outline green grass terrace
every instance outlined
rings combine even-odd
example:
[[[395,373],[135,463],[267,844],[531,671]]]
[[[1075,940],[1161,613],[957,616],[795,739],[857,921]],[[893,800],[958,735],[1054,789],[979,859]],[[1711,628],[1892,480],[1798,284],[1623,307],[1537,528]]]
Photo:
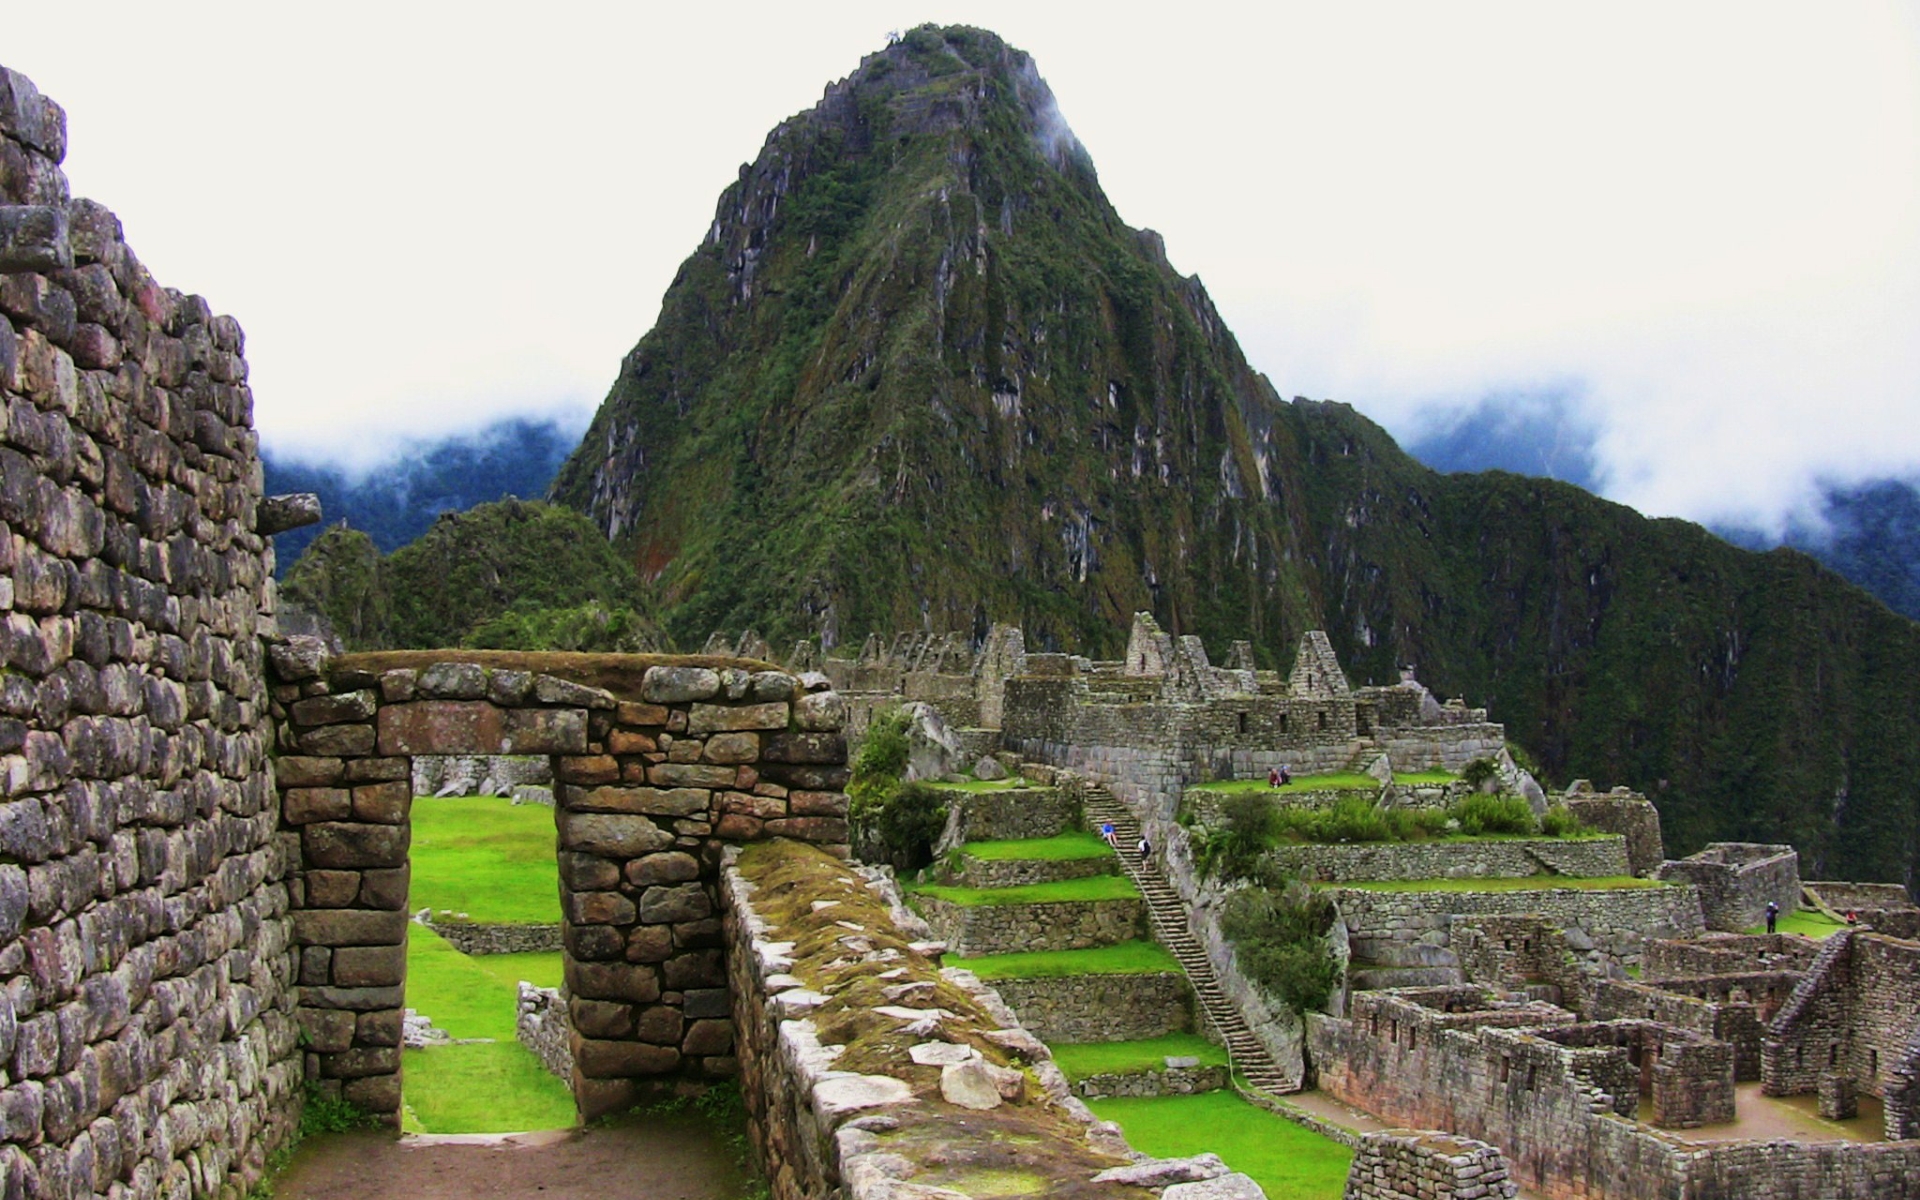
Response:
[[[961,850],[965,855],[984,861],[1030,860],[1035,861],[1067,861],[1093,859],[1113,856],[1114,852],[1096,833],[1077,831],[1039,839],[978,841],[965,843]]]
[[[1052,978],[1101,974],[1179,974],[1183,970],[1169,952],[1155,941],[1135,940],[1090,949],[1034,952],[950,959],[948,965],[971,971],[984,980],[1016,978]]]
[[[958,782],[950,782],[942,780],[923,780],[917,782],[917,786],[921,786],[972,793],[984,793],[1017,790],[1042,786],[1019,777],[1010,777],[1002,780],[984,780],[970,779]]]
[[[1196,1034],[1176,1033],[1152,1039],[1114,1042],[1055,1045],[1051,1047],[1055,1060],[1069,1079],[1078,1080],[1092,1075],[1134,1073],[1164,1069],[1166,1057],[1197,1057],[1201,1066],[1226,1066],[1229,1060],[1226,1049]]]
[[[1234,1170],[1246,1173],[1260,1184],[1269,1200],[1340,1200],[1353,1154],[1344,1146],[1253,1105],[1232,1091],[1217,1091],[1185,1096],[1125,1097],[1090,1100],[1088,1105],[1099,1118],[1118,1122],[1133,1148],[1160,1157],[1188,1156],[1210,1151],[1216,1153]]]
[[[981,906],[1020,905],[1136,899],[1141,895],[1131,881],[1123,875],[1098,875],[1078,879],[1013,887],[984,889],[932,884],[909,884],[904,889],[908,896],[924,896],[967,907]]]
[[[1801,908],[1777,918],[1776,932],[1797,934],[1817,940],[1821,940],[1847,927],[1844,921],[1835,920],[1816,909]],[[1743,931],[1749,934],[1764,934],[1766,930],[1764,923]]]

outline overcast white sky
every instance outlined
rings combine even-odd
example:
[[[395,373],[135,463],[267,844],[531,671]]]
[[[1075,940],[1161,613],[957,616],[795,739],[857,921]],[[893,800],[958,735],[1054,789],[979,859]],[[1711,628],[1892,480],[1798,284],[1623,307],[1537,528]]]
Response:
[[[68,108],[73,190],[111,205],[156,277],[239,317],[247,331],[260,430],[274,449],[366,464],[411,436],[466,429],[507,413],[590,413],[710,220],[717,195],[779,120],[807,107],[895,29],[930,20],[986,25],[1033,54],[1126,221],[1162,231],[1176,267],[1201,275],[1250,356],[1284,394],[1348,400],[1402,435],[1490,394],[1569,393],[1595,429],[1603,490],[1650,513],[1773,523],[1823,479],[1920,475],[1920,3],[1326,4],[777,3],[169,5],[0,2],[0,57]]]

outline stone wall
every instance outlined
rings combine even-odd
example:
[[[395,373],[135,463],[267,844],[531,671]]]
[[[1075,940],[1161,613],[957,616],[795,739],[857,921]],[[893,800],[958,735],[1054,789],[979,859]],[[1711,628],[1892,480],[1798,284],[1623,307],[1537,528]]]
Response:
[[[1172,973],[1148,974],[1094,974],[1039,978],[1012,978],[996,980],[993,987],[1018,1015],[1023,1025],[1049,1043],[1070,1044],[1148,1039],[1192,1029],[1191,990],[1183,975]]]
[[[1289,876],[1310,881],[1351,882],[1464,878],[1512,878],[1532,876],[1610,877],[1630,874],[1625,839],[1617,835],[1588,838],[1521,838],[1497,840],[1346,844],[1285,844],[1269,852],[1267,857]]]
[[[1129,1172],[1154,1170],[1163,1184],[1218,1175],[1226,1169],[1216,1164],[1135,1162],[1116,1126],[1098,1122],[1072,1092],[1042,1043],[1018,1023],[997,996],[966,972],[939,969],[919,931],[897,924],[883,894],[888,885],[821,857],[795,853],[753,862],[743,853],[721,879],[730,987],[751,1140],[777,1200],[842,1196],[852,1200],[896,1200],[911,1195],[966,1196],[1015,1171],[1022,1191],[1110,1200],[1141,1196]],[[891,975],[887,994],[869,988],[871,968],[884,963]],[[936,988],[944,989],[936,1007],[928,1002]]]
[[[1449,891],[1378,891],[1341,887],[1328,888],[1338,908],[1355,959],[1382,965],[1459,966],[1449,944],[1455,915],[1539,915],[1564,930],[1569,946],[1589,967],[1603,974],[1620,974],[1639,963],[1642,943],[1649,938],[1683,937],[1702,932],[1703,926],[1694,890],[1684,885],[1671,887],[1600,890],[1543,887],[1538,890],[1471,892]]]
[[[912,902],[940,938],[946,941],[956,955],[967,957],[1037,951],[1079,950],[1103,946],[1146,936],[1145,903],[1138,898],[1022,904],[958,904],[923,893],[912,895]]]
[[[1449,943],[1467,982],[1522,993],[1587,1016],[1592,978],[1581,969],[1563,931],[1543,918],[1531,915],[1456,916],[1452,922]]]
[[[559,989],[538,988],[525,980],[518,984],[517,1002],[516,1037],[542,1064],[548,1072],[563,1080],[571,1081],[574,1065],[571,1049],[572,1032],[568,1017],[567,1001]]]
[[[1114,857],[1060,860],[1024,859],[1002,859],[988,860],[962,855],[958,869],[948,882],[975,888],[1001,888],[1022,886],[1116,873],[1117,865]]]
[[[259,638],[272,631],[272,570],[241,328],[202,299],[159,286],[124,241],[118,219],[99,203],[70,198],[63,171],[66,115],[23,76],[0,68],[0,360],[0,1196],[210,1197],[248,1189],[298,1117],[301,1096],[284,839],[278,840]]]
[[[421,923],[446,940],[464,955],[484,955],[559,951],[563,949],[562,925],[558,924],[493,924],[429,920]]]
[[[948,825],[939,843],[942,849],[970,841],[1019,840],[1050,837],[1081,827],[1078,801],[1049,786],[976,792],[952,791]]]
[[[1507,1163],[1499,1149],[1475,1140],[1432,1131],[1386,1130],[1362,1136],[1349,1171],[1342,1200],[1512,1200],[1518,1190],[1510,1179]]]
[[[1661,880],[1691,883],[1698,889],[1703,915],[1709,929],[1736,932],[1764,924],[1768,902],[1776,903],[1782,916],[1799,908],[1801,890],[1797,853],[1791,846],[1732,843],[1716,843],[1685,859],[1667,861],[1656,872]]]
[[[1656,1021],[1719,1040],[1732,1047],[1735,1080],[1750,1081],[1761,1079],[1761,1049],[1767,1012],[1750,1000],[1713,999],[1679,990],[1691,981],[1644,982],[1631,980],[1604,980],[1594,982],[1588,1015],[1597,1020],[1635,1018]],[[1740,990],[1729,983],[1724,988],[1729,995]],[[1765,996],[1766,990],[1756,985],[1756,991]]]
[[[1665,860],[1664,847],[1657,809],[1643,796],[1620,787],[1609,794],[1597,794],[1581,788],[1569,790],[1561,800],[1573,815],[1587,827],[1603,832],[1619,834],[1626,838],[1630,873],[1639,876],[1651,876]]]
[[[1186,1095],[1225,1089],[1230,1085],[1230,1071],[1226,1065],[1166,1067],[1156,1069],[1119,1073],[1095,1073],[1072,1081],[1075,1094],[1088,1099],[1112,1097]]]
[[[1477,1138],[1505,1149],[1515,1182],[1550,1200],[1672,1200],[1895,1200],[1910,1195],[1911,1172],[1920,1169],[1920,1143],[1691,1142],[1634,1119],[1638,1086],[1630,1049],[1590,1031],[1651,1025],[1645,1022],[1527,1027],[1508,1010],[1441,1012],[1395,992],[1355,996],[1352,1018],[1309,1016],[1309,1041],[1323,1091],[1391,1121]],[[1662,1031],[1667,1047],[1682,1041]]]
[[[1649,940],[1644,946],[1643,973],[1645,977],[1704,976],[1776,971],[1802,972],[1811,965],[1823,944],[1797,934],[1749,935],[1713,933],[1698,938]]]
[[[545,754],[558,784],[557,826],[575,1100],[585,1118],[627,1106],[658,1078],[720,1079],[735,1072],[715,892],[720,848],[727,843],[783,835],[846,850],[845,743],[838,730],[845,708],[833,692],[802,693],[788,674],[686,660],[458,651],[348,657],[328,663],[318,643],[296,639],[273,654],[275,712],[283,718],[279,779],[285,825],[299,835],[299,871],[293,891],[296,938],[302,947],[300,1015],[316,1074],[371,1111],[393,1115],[399,1106],[399,1054],[380,1039],[403,1005],[412,755]]]
[[[1835,1073],[1851,1078],[1859,1092],[1884,1097],[1893,1092],[1887,1116],[1889,1138],[1920,1136],[1920,1127],[1911,1125],[1911,1070],[1920,1055],[1920,1016],[1912,1000],[1920,986],[1920,943],[1864,931],[1843,930],[1828,938],[1797,988],[1768,1026],[1761,1051],[1763,1088],[1770,1095],[1791,1095],[1818,1091],[1822,1074]]]
[[[444,756],[418,755],[412,760],[412,789],[416,797],[483,795],[494,796],[513,796],[522,787],[550,788],[553,778],[550,760],[542,755],[454,755]]]

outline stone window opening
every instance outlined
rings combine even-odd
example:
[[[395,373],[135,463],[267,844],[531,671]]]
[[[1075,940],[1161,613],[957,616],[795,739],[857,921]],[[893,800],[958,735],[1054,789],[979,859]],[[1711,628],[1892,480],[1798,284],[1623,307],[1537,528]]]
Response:
[[[1525,1084],[1525,1090],[1532,1092],[1536,1090],[1537,1076],[1537,1065],[1530,1064],[1527,1069]]]
[[[1249,733],[1249,714],[1244,711],[1236,713],[1237,727],[1237,732],[1242,735]]]
[[[1318,726],[1321,731],[1327,730],[1329,726],[1328,714],[1323,710],[1317,714],[1318,720]]]
[[[1838,1063],[1838,1054],[1839,1046],[1837,1042],[1830,1045],[1828,1063],[1829,1068],[1837,1067]]]
[[[1510,1080],[1512,1062],[1508,1056],[1503,1056],[1499,1059],[1497,1072],[1499,1082],[1506,1083]]]
[[[1868,1054],[1868,1060],[1869,1066],[1868,1073],[1869,1077],[1878,1077],[1878,1056],[1877,1049],[1870,1048]]]
[[[1280,733],[1285,734],[1289,732],[1289,718],[1287,714],[1283,713],[1279,715],[1279,729]]]
[[[1376,1012],[1370,1015],[1370,1035],[1377,1038],[1379,1033],[1379,1014]]]

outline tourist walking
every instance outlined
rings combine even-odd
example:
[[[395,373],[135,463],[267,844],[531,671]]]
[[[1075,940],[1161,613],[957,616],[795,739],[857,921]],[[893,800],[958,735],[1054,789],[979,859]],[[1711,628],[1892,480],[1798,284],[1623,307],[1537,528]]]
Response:
[[[1147,860],[1151,853],[1151,846],[1147,837],[1143,834],[1139,841],[1137,849],[1139,856],[1143,863]]]
[[[1767,903],[1765,912],[1766,918],[1766,932],[1773,935],[1776,931],[1777,920],[1780,909],[1777,903],[1771,900]]]

